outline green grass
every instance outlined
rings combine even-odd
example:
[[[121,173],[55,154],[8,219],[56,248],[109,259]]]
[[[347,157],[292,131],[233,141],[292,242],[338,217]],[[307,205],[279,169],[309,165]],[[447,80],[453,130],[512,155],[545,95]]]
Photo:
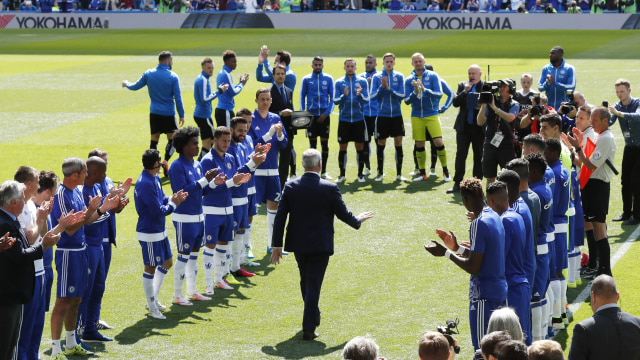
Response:
[[[230,47],[240,54],[236,75],[246,72],[252,75],[247,87],[236,99],[236,105],[254,109],[253,97],[259,85],[253,79],[259,46],[267,43],[271,49],[288,48],[293,54],[292,68],[300,79],[310,71],[311,56],[325,56],[325,72],[340,78],[344,57],[353,55],[363,71],[363,56],[393,51],[398,55],[396,69],[407,75],[411,70],[409,55],[419,50],[452,87],[466,78],[466,69],[472,62],[491,69],[491,79],[514,77],[528,71],[537,79],[551,46],[562,44],[568,61],[576,67],[579,87],[591,103],[615,99],[613,84],[621,76],[640,84],[637,66],[638,33],[627,31],[503,31],[401,31],[355,31],[346,36],[343,31],[208,30],[134,31],[103,30],[79,31],[3,31],[0,35],[0,149],[2,160],[0,179],[10,179],[18,166],[25,164],[59,173],[63,157],[86,156],[94,146],[109,151],[109,176],[116,180],[139,176],[141,154],[148,146],[148,97],[145,90],[133,92],[120,88],[122,79],[136,80],[145,69],[155,66],[159,50],[169,49],[174,52],[174,70],[180,77],[188,125],[194,125],[192,87],[202,56],[212,56],[219,70],[222,51]],[[341,187],[345,201],[353,212],[375,210],[375,217],[357,232],[341,223],[336,224],[336,254],[331,258],[320,301],[323,317],[318,343],[300,341],[302,309],[295,261],[290,255],[278,268],[267,264],[264,208],[256,219],[252,238],[256,254],[262,265],[257,276],[235,291],[218,291],[211,302],[196,304],[192,307],[171,307],[165,322],[146,319],[141,281],[140,247],[135,237],[136,213],[132,202],[118,217],[118,239],[104,300],[102,317],[118,328],[104,333],[115,338],[117,342],[95,346],[99,357],[112,359],[205,358],[228,359],[266,359],[339,358],[342,346],[355,335],[370,334],[381,347],[381,355],[391,359],[416,359],[417,340],[423,331],[432,330],[449,318],[460,317],[461,358],[470,358],[472,353],[467,316],[468,275],[448,261],[427,256],[421,244],[435,237],[435,227],[453,231],[464,240],[469,228],[459,196],[448,196],[442,177],[422,183],[393,183],[391,175],[382,183],[355,183],[355,151],[350,146],[347,184]],[[621,288],[623,310],[640,315],[639,289],[630,269],[640,250],[635,244],[614,269]],[[458,110],[452,108],[441,117],[451,170],[455,156],[453,123]],[[610,222],[609,233],[613,254],[633,230]],[[330,143],[329,174],[338,175],[335,114]],[[610,216],[621,212],[619,177],[613,181]],[[410,126],[406,124],[404,173],[412,170]],[[173,294],[171,270],[160,295],[161,302],[169,303]],[[623,143],[618,125],[613,128],[619,149],[616,164],[620,168]],[[387,146],[386,174],[393,174],[393,151]],[[48,319],[40,349],[48,351],[50,335]],[[294,142],[299,153],[309,145],[299,135]],[[579,320],[592,315],[586,305],[575,316]],[[176,237],[169,218],[167,222],[171,241]],[[203,291],[204,281],[200,274],[198,288]],[[580,289],[568,292],[572,301]],[[171,193],[167,182],[164,192]]]

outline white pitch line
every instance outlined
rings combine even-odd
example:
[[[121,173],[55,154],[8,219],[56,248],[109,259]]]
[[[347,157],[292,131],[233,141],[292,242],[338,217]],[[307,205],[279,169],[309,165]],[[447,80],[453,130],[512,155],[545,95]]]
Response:
[[[640,236],[640,226],[637,226],[633,232],[621,246],[611,259],[611,267],[612,269],[615,265],[629,249],[634,241]],[[582,291],[573,302],[569,305],[569,309],[574,315],[590,294],[591,285],[587,285]]]

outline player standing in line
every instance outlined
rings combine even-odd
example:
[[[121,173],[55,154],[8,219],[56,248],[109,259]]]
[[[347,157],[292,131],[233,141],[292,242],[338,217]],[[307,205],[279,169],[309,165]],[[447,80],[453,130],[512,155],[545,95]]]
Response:
[[[88,204],[84,202],[82,192],[79,186],[84,184],[85,177],[87,173],[87,166],[83,159],[72,157],[64,160],[62,167],[64,178],[56,192],[52,213],[52,226],[56,227],[61,216],[68,215],[72,212],[84,212],[85,220],[77,225],[66,228],[57,245],[55,259],[58,276],[56,301],[51,316],[52,352],[53,359],[64,359],[65,355],[91,355],[92,353],[76,342],[76,330],[79,306],[84,292],[87,280],[88,264],[84,230],[84,226],[92,223],[107,211],[116,207],[119,201],[119,196],[107,199],[101,204],[102,198],[98,196],[91,198]],[[63,321],[65,326],[66,348],[63,355],[60,343]]]
[[[340,149],[338,158],[340,170],[340,175],[336,181],[338,183],[342,183],[346,181],[347,146],[350,141],[354,142],[357,153],[358,172],[357,175],[359,183],[365,182],[363,171],[365,159],[368,157],[364,148],[364,141],[368,139],[367,131],[363,113],[363,106],[368,100],[368,84],[366,80],[356,75],[356,63],[354,59],[348,58],[344,63],[345,76],[337,80],[335,85],[333,102],[339,106],[339,116],[338,139]]]
[[[146,86],[151,100],[150,109],[150,124],[151,134],[150,149],[157,149],[161,132],[167,135],[167,142],[165,149],[164,159],[161,164],[165,177],[168,173],[168,162],[174,151],[172,137],[174,132],[179,127],[175,120],[175,109],[177,108],[179,119],[179,126],[183,126],[184,122],[184,110],[182,101],[178,76],[172,70],[172,53],[168,51],[162,51],[159,55],[159,63],[156,68],[147,70],[136,83],[130,83],[126,80],[122,81],[122,86],[134,91]]]
[[[237,60],[235,52],[226,49],[223,54],[223,60],[224,64],[217,76],[217,86],[220,87],[226,85],[229,87],[223,93],[218,95],[218,103],[215,112],[215,117],[217,126],[226,126],[228,129],[230,125],[230,119],[235,116],[234,111],[235,104],[234,97],[240,93],[249,78],[249,74],[246,73],[239,78],[239,83],[234,86],[231,72],[237,68]]]
[[[297,75],[290,69],[291,57],[291,53],[285,50],[277,51],[273,67],[270,66],[268,58],[270,52],[266,45],[262,45],[258,58],[259,62],[256,71],[256,80],[260,82],[268,83],[270,84],[274,82],[274,77],[273,70],[276,66],[281,65],[285,67],[286,71],[286,75],[284,85],[294,92],[297,81]],[[263,69],[267,73],[266,77],[263,73]]]
[[[199,301],[211,300],[211,298],[200,294],[196,290],[197,260],[199,251],[203,244],[204,234],[204,215],[202,209],[202,201],[203,189],[213,181],[217,173],[217,169],[212,169],[204,173],[200,164],[195,158],[199,150],[198,144],[199,130],[193,127],[186,127],[177,131],[174,135],[174,145],[179,155],[178,159],[172,163],[168,173],[173,192],[176,193],[182,190],[190,195],[185,200],[182,204],[178,205],[172,214],[173,223],[176,230],[176,246],[178,253],[176,264],[174,270],[174,298],[173,302],[179,305],[189,306],[193,304],[183,295],[183,282],[186,276],[187,294],[192,300]]]
[[[419,173],[413,181],[420,181],[428,179],[426,172],[426,153],[425,149],[426,133],[428,131],[433,142],[437,148],[437,152],[444,170],[445,181],[451,180],[448,170],[446,152],[442,138],[442,132],[439,115],[439,104],[443,94],[441,85],[441,81],[437,73],[426,69],[424,56],[419,53],[412,54],[412,65],[415,67],[410,76],[406,78],[404,88],[405,97],[404,102],[412,107],[411,117],[413,137],[415,141],[416,157],[418,165]]]
[[[255,174],[253,175],[247,184],[248,210],[248,221],[243,240],[244,245],[245,243],[245,258],[244,265],[253,267],[261,265],[258,263],[252,261],[255,257],[252,251],[251,242],[251,234],[253,217],[257,214],[256,197]],[[237,113],[237,115],[243,118],[247,123],[247,127],[250,131],[252,123],[252,112],[246,108],[241,108]],[[252,137],[247,133],[242,144],[245,149],[246,153],[254,153],[254,143]]]
[[[270,91],[266,88],[261,88],[256,93],[256,99],[257,107],[252,116],[251,128],[249,130],[249,134],[253,140],[255,145],[260,144],[270,144],[270,148],[286,148],[288,141],[288,137],[278,115],[268,112],[272,101]],[[273,227],[278,206],[281,196],[281,191],[278,168],[278,160],[277,151],[269,151],[263,164],[255,171],[256,179],[256,204],[267,203],[267,232],[268,236],[267,253],[271,253],[273,231]]]
[[[220,89],[224,93],[228,88],[230,84],[224,84],[216,91],[212,92],[209,80],[213,74],[214,68],[214,64],[212,58],[206,57],[201,62],[202,72],[196,78],[194,82],[194,91],[195,107],[193,115],[194,119],[200,130],[200,134],[202,141],[202,148],[197,160],[200,161],[205,154],[210,151],[213,138],[212,108],[211,103],[219,94]]]
[[[377,151],[378,173],[375,181],[381,182],[384,177],[384,149],[386,145],[386,140],[389,136],[394,138],[396,165],[396,181],[406,181],[407,179],[402,176],[402,166],[403,158],[402,139],[405,134],[404,124],[401,111],[401,103],[405,96],[404,83],[404,77],[401,73],[394,71],[395,61],[395,55],[391,53],[386,53],[383,57],[384,70],[374,76],[372,81],[370,98],[378,100],[378,114],[375,125],[375,137],[377,141]]]
[[[472,340],[474,349],[479,349],[481,340],[487,329],[490,316],[492,311],[504,305],[507,298],[507,283],[505,277],[505,238],[504,229],[500,217],[491,207],[485,206],[481,180],[476,178],[469,178],[463,180],[460,184],[462,199],[467,211],[472,212],[475,218],[470,225],[470,244],[468,248],[459,245],[453,232],[436,231],[444,245],[433,240],[430,246],[425,245],[426,250],[435,256],[444,256],[451,260],[462,269],[471,274],[469,294],[469,315]],[[506,196],[505,189],[497,185],[491,184],[487,190],[487,198]]]
[[[307,136],[309,139],[310,148],[317,148],[317,137],[320,137],[321,141],[322,166],[321,175],[322,179],[331,179],[326,170],[327,161],[329,156],[329,151],[328,140],[330,132],[330,115],[334,108],[333,99],[334,83],[333,79],[330,75],[323,73],[323,57],[317,56],[313,58],[312,64],[313,72],[305,76],[302,81],[302,86],[300,92],[300,110],[307,110],[313,115],[311,123],[307,129]],[[277,206],[274,209],[274,216]]]
[[[377,117],[378,107],[377,99],[370,97],[368,102],[364,102],[363,112],[367,130],[367,137],[364,143],[364,148],[366,153],[365,162],[365,168],[362,175],[366,176],[370,175],[371,171],[370,159],[371,155],[371,147],[370,145],[371,139],[375,139],[374,135],[375,133],[375,122]],[[368,94],[371,94],[372,77],[377,73],[376,68],[377,65],[376,58],[372,53],[366,56],[365,67],[366,71],[358,75],[366,79],[368,86],[367,85]]]
[[[134,196],[136,210],[139,216],[136,228],[137,237],[142,249],[144,268],[142,283],[149,312],[149,316],[158,319],[166,319],[162,312],[167,308],[157,300],[160,288],[169,269],[172,265],[172,255],[165,227],[165,217],[171,213],[186,199],[189,194],[181,190],[175,193],[170,197],[165,196],[162,187],[158,174],[160,166],[160,156],[158,150],[150,149],[144,152],[142,158],[143,170],[135,183]]]

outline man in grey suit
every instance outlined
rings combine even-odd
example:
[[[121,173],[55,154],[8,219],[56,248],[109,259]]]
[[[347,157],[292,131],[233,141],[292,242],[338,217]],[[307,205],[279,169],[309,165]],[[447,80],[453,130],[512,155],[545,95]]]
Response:
[[[359,229],[362,222],[372,217],[374,212],[365,212],[355,216],[346,208],[337,185],[320,178],[322,167],[321,153],[315,149],[308,149],[302,155],[302,164],[305,169],[304,175],[286,183],[277,211],[273,233],[273,249],[270,261],[275,265],[279,263],[282,256],[283,239],[288,216],[285,251],[294,253],[299,270],[302,296],[305,303],[303,318],[303,340],[311,340],[319,336],[314,329],[320,324],[320,312],[318,305],[321,287],[329,258],[334,253],[334,216],[355,229]]]
[[[593,316],[575,325],[568,360],[577,360],[614,359],[636,360],[640,359],[640,318],[622,311],[617,304],[619,296],[614,279],[608,275],[600,275],[591,283],[591,307],[594,312]]]

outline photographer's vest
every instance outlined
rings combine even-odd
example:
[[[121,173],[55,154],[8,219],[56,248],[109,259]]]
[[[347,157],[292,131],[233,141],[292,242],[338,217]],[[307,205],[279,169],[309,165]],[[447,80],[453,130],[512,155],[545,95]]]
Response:
[[[283,5],[289,0],[281,0],[280,3],[281,6],[279,10],[280,13],[291,13],[291,5]],[[295,2],[292,3],[295,5]],[[298,3],[299,5],[299,0]]]
[[[485,131],[486,137],[485,142],[490,142],[497,131],[500,131],[504,137],[498,148],[503,149],[508,148],[512,149],[514,144],[516,143],[515,136],[515,122],[517,119],[510,123],[500,118],[489,106]],[[515,105],[519,105],[519,103],[510,97],[507,102],[498,104],[498,108],[508,113],[511,107]]]

